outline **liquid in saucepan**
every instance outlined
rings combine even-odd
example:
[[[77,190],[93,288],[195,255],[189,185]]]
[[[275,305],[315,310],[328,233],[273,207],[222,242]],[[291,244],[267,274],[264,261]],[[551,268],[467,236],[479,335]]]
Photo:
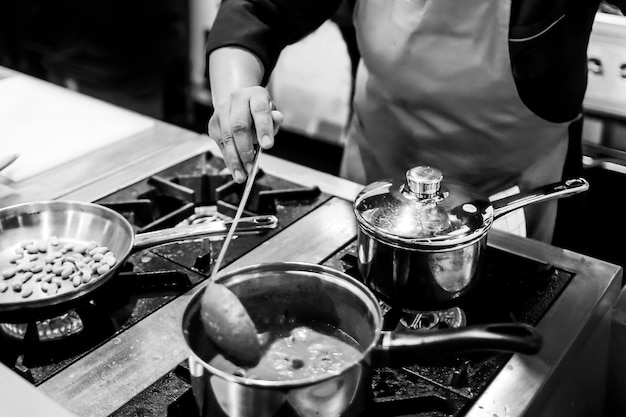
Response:
[[[284,329],[280,331],[274,331],[267,335],[266,349],[259,363],[255,367],[237,370],[237,375],[253,379],[275,381],[298,380],[330,373],[340,372],[346,363],[356,363],[362,358],[362,354],[356,341],[339,329],[329,326],[297,326],[290,329]]]

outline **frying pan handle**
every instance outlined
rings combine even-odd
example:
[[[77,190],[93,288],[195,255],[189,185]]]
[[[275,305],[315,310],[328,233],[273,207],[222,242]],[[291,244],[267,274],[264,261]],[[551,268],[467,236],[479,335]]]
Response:
[[[225,237],[231,224],[230,220],[213,222],[177,227],[136,234],[133,249],[135,251],[158,245],[175,241],[180,241],[200,237]],[[276,228],[278,223],[277,217],[272,215],[262,215],[256,216],[241,218],[234,233],[239,234],[252,234],[265,232]]]
[[[536,354],[542,346],[542,337],[534,327],[523,323],[498,323],[451,329],[429,330],[417,330],[383,331],[378,345],[374,351],[373,359],[379,363],[391,363],[406,362],[411,363],[420,362],[421,358],[426,360],[466,351],[481,350],[504,351],[517,352],[527,354]]]
[[[574,178],[540,187],[530,191],[524,192],[500,199],[492,201],[494,212],[493,217],[496,219],[512,211],[525,206],[542,202],[571,196],[585,191],[589,189],[589,182],[581,177],[579,178]]]

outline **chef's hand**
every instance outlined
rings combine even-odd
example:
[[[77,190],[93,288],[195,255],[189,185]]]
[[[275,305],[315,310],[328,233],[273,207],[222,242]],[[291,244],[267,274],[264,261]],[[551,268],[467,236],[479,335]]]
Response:
[[[218,145],[222,153],[225,163],[230,170],[236,182],[241,183],[246,180],[247,174],[251,171],[255,154],[255,147],[257,143],[264,149],[272,148],[274,141],[274,137],[283,122],[283,114],[276,109],[266,88],[259,86],[241,88],[233,92],[224,100],[216,106],[214,112],[209,121],[208,128],[209,135]]]

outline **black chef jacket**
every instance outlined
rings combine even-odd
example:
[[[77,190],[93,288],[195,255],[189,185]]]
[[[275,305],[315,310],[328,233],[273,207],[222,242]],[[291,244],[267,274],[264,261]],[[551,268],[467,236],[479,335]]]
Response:
[[[527,107],[541,117],[551,122],[562,122],[574,119],[580,113],[587,83],[587,47],[594,18],[599,6],[600,0],[512,0],[509,35],[509,47],[513,74],[520,97]],[[316,29],[334,14],[342,0],[224,0],[208,39],[207,54],[221,46],[239,46],[254,52],[264,65],[267,78],[275,65],[281,50],[287,45],[296,42]],[[611,0],[613,4],[626,11],[626,0]]]
[[[582,122],[582,104],[587,84],[587,48],[594,18],[601,0],[512,0],[509,30],[509,47],[512,71],[520,98],[530,110],[546,120],[559,123],[574,119],[569,128],[570,143],[563,172],[563,178],[582,175],[582,149],[581,144]],[[255,53],[264,65],[266,82],[283,48],[309,34],[334,15],[342,0],[224,0],[208,39],[207,56],[215,49],[225,46],[237,46],[245,48]],[[582,215],[585,194],[560,201],[554,243],[566,247],[572,236],[568,235],[569,225]],[[612,4],[626,11],[626,0],[608,0]],[[348,0],[353,4],[359,0]]]

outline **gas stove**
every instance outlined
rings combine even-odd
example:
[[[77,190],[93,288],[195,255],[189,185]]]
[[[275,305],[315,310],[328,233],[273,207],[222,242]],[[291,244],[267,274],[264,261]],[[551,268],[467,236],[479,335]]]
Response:
[[[575,274],[547,264],[513,256],[497,249],[491,249],[489,253],[490,265],[483,283],[472,298],[465,299],[456,306],[442,311],[433,312],[397,311],[380,300],[385,319],[385,330],[391,330],[401,327],[434,331],[440,328],[457,327],[501,322],[522,322],[535,325]],[[372,402],[360,416],[462,416],[482,393],[494,377],[506,364],[513,354],[500,352],[472,352],[432,360],[407,366],[375,368],[371,384]],[[192,391],[188,366],[185,360],[169,373],[114,413],[115,417],[126,417],[135,416],[147,409],[150,415],[160,415],[169,417],[200,416]],[[352,242],[322,263],[348,274],[362,281],[357,265],[356,242]],[[216,406],[215,412],[207,415],[224,416]]]
[[[37,386],[79,358],[133,325],[208,277],[222,242],[222,236],[200,239],[196,238],[159,246],[133,254],[110,284],[81,306],[59,315],[25,323],[0,323],[0,342],[5,347],[0,355],[1,361]],[[242,192],[242,186],[233,181],[228,173],[223,173],[221,161],[208,153],[170,168],[97,201],[101,204],[120,212],[131,224],[137,234],[184,225],[230,220],[236,211],[238,199]],[[251,197],[245,209],[245,216],[266,216],[277,219],[278,226],[271,231],[251,234],[238,233],[224,263],[228,263],[257,246],[330,198],[316,187],[303,187],[265,174],[261,171],[251,193]]]
[[[602,367],[608,335],[608,307],[617,296],[621,271],[609,264],[494,230],[490,232],[487,273],[472,297],[443,312],[393,311],[382,305],[394,325],[425,328],[451,327],[484,323],[518,321],[534,325],[544,336],[544,348],[535,356],[495,352],[475,352],[447,357],[443,360],[400,367],[376,369],[370,385],[374,400],[366,415],[429,416],[558,415],[552,403],[574,404],[581,415],[592,415],[598,405],[595,393],[603,393]],[[182,313],[192,295],[205,284],[221,246],[222,239],[193,239],[143,250],[131,256],[104,293],[68,314],[70,334],[57,340],[46,340],[40,322],[0,328],[2,345],[1,363],[26,378],[34,387],[79,416],[198,416],[190,384],[186,350],[181,333]],[[359,279],[355,253],[356,226],[351,205],[357,186],[345,189],[343,181],[264,155],[262,168],[244,215],[264,215],[277,217],[279,227],[266,233],[236,236],[224,264],[224,272],[262,262],[297,261],[317,263],[336,268]],[[204,151],[92,200],[121,212],[140,234],[178,225],[228,219],[234,213],[242,187],[231,180],[221,159]],[[570,381],[582,378],[594,387],[579,387]],[[84,328],[73,333],[77,316]],[[593,399],[585,402],[579,394],[584,390]],[[564,415],[575,415],[571,408],[564,407]],[[97,182],[86,188],[95,190]]]

